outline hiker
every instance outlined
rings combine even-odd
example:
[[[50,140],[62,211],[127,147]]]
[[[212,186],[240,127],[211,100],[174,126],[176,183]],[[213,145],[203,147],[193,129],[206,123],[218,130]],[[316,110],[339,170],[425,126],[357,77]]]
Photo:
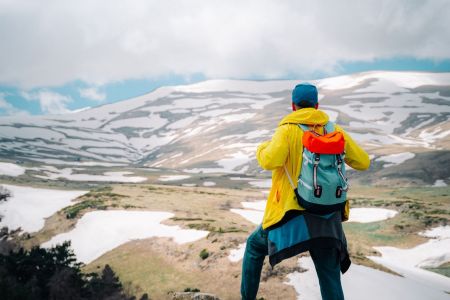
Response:
[[[340,272],[344,273],[349,268],[350,262],[342,222],[349,218],[349,203],[345,199],[348,183],[344,175],[345,167],[343,161],[355,170],[367,170],[370,164],[368,154],[354,142],[350,136],[340,127],[330,122],[327,114],[318,109],[318,94],[316,86],[306,83],[296,85],[292,93],[292,112],[281,120],[272,139],[259,145],[256,155],[259,165],[266,170],[272,170],[272,185],[268,198],[262,224],[248,237],[242,267],[241,295],[244,300],[255,300],[258,291],[261,272],[265,256],[269,254],[269,261],[272,266],[284,259],[298,254],[302,252],[309,251],[318,275],[322,299],[344,299],[340,278]],[[327,178],[321,181],[326,174],[318,173],[314,163],[318,165],[327,159],[332,161],[332,170],[336,179],[331,180]],[[321,142],[325,142],[324,154],[315,154],[314,146]],[[335,186],[331,185],[332,180],[340,182]],[[332,202],[323,204],[314,201],[328,201]],[[333,149],[338,149],[336,155]],[[315,140],[309,145],[311,139]]]

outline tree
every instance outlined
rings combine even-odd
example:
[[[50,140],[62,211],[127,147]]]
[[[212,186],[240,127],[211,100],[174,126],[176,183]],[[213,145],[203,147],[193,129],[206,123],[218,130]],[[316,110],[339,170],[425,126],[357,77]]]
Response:
[[[42,299],[75,300],[81,299],[86,300],[126,300],[135,299],[135,296],[127,296],[119,279],[109,265],[105,266],[100,275],[96,273],[87,274],[81,273],[81,268],[82,264],[76,260],[73,250],[70,247],[70,242],[65,242],[62,244],[48,249],[37,247],[27,250],[20,248],[15,251],[11,251],[6,254],[0,254],[0,299],[34,299],[38,300]]]

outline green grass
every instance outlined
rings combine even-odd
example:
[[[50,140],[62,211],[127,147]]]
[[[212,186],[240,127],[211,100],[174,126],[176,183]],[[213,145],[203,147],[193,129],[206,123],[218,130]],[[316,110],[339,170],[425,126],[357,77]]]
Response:
[[[450,262],[448,262],[438,267],[434,268],[427,268],[425,269],[445,276],[450,277]]]
[[[110,207],[116,207],[120,206],[116,203],[111,203],[111,201],[117,201],[123,198],[127,198],[130,196],[112,193],[110,187],[102,187],[92,191],[82,196],[82,201],[75,204],[71,206],[64,208],[63,211],[67,219],[73,219],[77,217],[82,211],[89,209],[100,210],[104,210]],[[130,208],[136,206],[131,205],[127,205],[123,208]]]

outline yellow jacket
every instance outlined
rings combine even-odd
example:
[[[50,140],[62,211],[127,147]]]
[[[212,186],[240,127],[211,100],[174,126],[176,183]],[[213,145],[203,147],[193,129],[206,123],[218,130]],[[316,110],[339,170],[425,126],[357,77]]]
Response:
[[[258,146],[256,155],[259,164],[263,169],[272,170],[272,186],[268,198],[264,215],[262,227],[265,229],[279,222],[283,217],[287,211],[294,210],[304,210],[298,203],[293,190],[286,175],[283,167],[285,164],[291,176],[295,180],[299,176],[302,163],[302,155],[303,149],[302,140],[303,132],[297,124],[316,125],[325,125],[329,119],[325,112],[311,108],[305,108],[293,112],[286,116],[279,124],[271,140],[264,142]],[[335,125],[335,130],[343,133],[345,141],[345,162],[354,169],[359,170],[365,170],[369,168],[370,160],[367,153],[360,147],[353,140],[341,127]],[[348,218],[349,208],[347,204],[344,219]],[[322,127],[317,127],[318,131],[322,130]]]

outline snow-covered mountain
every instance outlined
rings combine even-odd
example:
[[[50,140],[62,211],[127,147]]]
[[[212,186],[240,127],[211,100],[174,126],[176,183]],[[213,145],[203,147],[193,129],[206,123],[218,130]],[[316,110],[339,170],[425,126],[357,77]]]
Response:
[[[50,163],[73,161],[96,161],[183,170],[187,172],[204,172],[253,173],[256,169],[254,155],[256,146],[262,141],[270,138],[280,119],[290,111],[291,89],[300,81],[257,81],[212,80],[191,85],[162,88],[140,97],[69,114],[26,117],[0,117],[0,157],[5,159],[34,160]],[[450,73],[373,72],[310,81],[319,87],[321,108],[327,112],[332,120],[343,126],[358,141],[363,144],[380,164],[387,166],[421,157],[425,159],[433,153],[444,155],[438,163],[448,162],[450,146]],[[448,181],[449,174],[447,170],[440,178]]]

